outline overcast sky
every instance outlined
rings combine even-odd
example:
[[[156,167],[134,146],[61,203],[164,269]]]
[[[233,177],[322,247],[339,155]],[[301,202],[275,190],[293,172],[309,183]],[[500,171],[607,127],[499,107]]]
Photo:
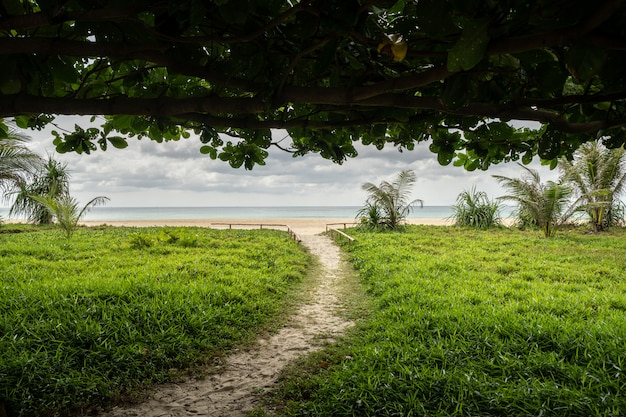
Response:
[[[71,192],[82,204],[99,195],[110,197],[108,207],[153,206],[361,206],[367,195],[361,189],[361,183],[391,180],[400,170],[413,169],[418,179],[412,197],[422,199],[427,206],[454,204],[458,194],[475,186],[478,190],[487,192],[491,198],[503,195],[504,191],[491,175],[519,177],[523,170],[515,164],[495,165],[487,171],[468,172],[459,167],[439,165],[435,155],[428,150],[429,143],[418,144],[414,151],[399,152],[394,147],[380,151],[372,147],[360,147],[358,157],[337,165],[314,154],[296,158],[276,148],[271,148],[266,166],[257,166],[251,171],[231,168],[229,164],[198,153],[201,143],[193,137],[187,140],[159,144],[148,139],[130,139],[127,149],[119,150],[111,147],[106,152],[96,151],[90,155],[56,154],[49,131],[25,131],[32,139],[31,147],[42,155],[50,154],[57,160],[67,162],[71,173]],[[531,166],[539,170],[543,181],[556,179],[559,173],[535,163]],[[65,117],[56,119],[60,125],[71,130],[78,118]],[[275,132],[278,138],[284,136],[284,132]]]

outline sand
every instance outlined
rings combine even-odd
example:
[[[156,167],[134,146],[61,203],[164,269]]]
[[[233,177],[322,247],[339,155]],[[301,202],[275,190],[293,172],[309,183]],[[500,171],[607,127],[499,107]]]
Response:
[[[234,228],[252,227],[250,228],[259,228],[261,224],[266,226],[271,225],[275,228],[284,230],[288,227],[299,235],[314,235],[325,231],[327,226],[338,229],[349,227],[355,223],[355,219],[327,218],[322,219],[312,218],[264,218],[254,219],[222,218],[212,219],[209,218],[205,219],[136,220],[91,220],[81,221],[81,225],[94,226],[105,224],[113,226],[145,227],[152,226],[193,226],[219,228],[228,228],[230,224]],[[430,218],[416,218],[407,220],[411,224],[436,225],[450,225],[452,222],[446,219]]]

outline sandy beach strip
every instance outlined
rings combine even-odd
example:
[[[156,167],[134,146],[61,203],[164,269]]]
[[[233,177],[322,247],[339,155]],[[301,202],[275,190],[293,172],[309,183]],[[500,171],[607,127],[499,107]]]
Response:
[[[356,224],[355,219],[327,218],[259,218],[255,219],[229,218],[209,218],[205,219],[163,219],[141,220],[84,220],[79,223],[86,226],[97,226],[101,225],[135,227],[167,226],[174,227],[192,226],[218,228],[251,228],[270,227],[284,230],[288,227],[297,234],[306,235],[313,235],[326,231],[327,226],[338,229],[342,229]],[[411,224],[434,225],[444,226],[452,224],[451,220],[435,218],[413,218],[406,221]]]

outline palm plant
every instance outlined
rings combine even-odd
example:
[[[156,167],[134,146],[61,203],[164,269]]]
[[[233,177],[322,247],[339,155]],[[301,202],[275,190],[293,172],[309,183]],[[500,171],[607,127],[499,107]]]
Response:
[[[69,194],[69,186],[70,174],[66,164],[55,160],[49,156],[47,161],[39,171],[35,175],[32,182],[28,184],[21,184],[19,188],[15,193],[15,199],[9,213],[11,215],[23,215],[29,222],[39,224],[50,224],[53,220],[53,216],[47,208],[31,196],[47,196],[56,197]]]
[[[377,185],[367,182],[362,185],[362,189],[369,193],[365,207],[357,212],[357,218],[361,219],[361,222],[367,224],[372,228],[397,230],[403,224],[411,210],[416,204],[423,206],[423,201],[419,199],[409,201],[410,195],[410,189],[416,181],[416,176],[413,170],[402,170],[392,182],[384,181]]]
[[[41,157],[29,149],[26,145],[30,139],[13,130],[4,130],[4,125],[0,125],[0,188],[5,192],[14,189],[24,183],[38,170],[42,163]]]
[[[453,219],[456,226],[483,229],[501,225],[500,210],[500,204],[496,201],[490,200],[485,192],[481,191],[477,191],[473,186],[470,191],[464,190],[457,198],[456,202],[452,207],[453,213],[451,217]]]
[[[563,178],[574,185],[578,197],[575,203],[578,210],[588,213],[594,231],[598,232],[620,221],[620,206],[619,196],[624,192],[626,184],[626,152],[625,148],[608,149],[595,141],[582,145],[576,153],[573,162],[563,159],[559,161],[559,166],[563,174]]]
[[[534,225],[541,228],[545,237],[551,237],[574,213],[573,207],[569,203],[573,192],[572,188],[561,182],[548,181],[546,185],[542,183],[538,172],[519,164],[526,171],[526,175],[521,178],[517,179],[493,175],[511,194],[498,198],[502,200],[510,200],[518,203],[517,215],[523,225]]]
[[[371,202],[366,202],[365,206],[357,212],[357,218],[361,220],[359,226],[364,229],[371,230],[375,230],[379,229],[383,215],[379,207],[370,203]]]
[[[80,209],[77,200],[68,194],[63,194],[58,196],[54,196],[48,195],[44,196],[38,195],[33,195],[30,197],[39,203],[48,210],[55,219],[63,231],[67,239],[71,238],[74,232],[78,227],[78,222],[91,207],[105,204],[110,198],[103,196],[99,196],[92,199]]]

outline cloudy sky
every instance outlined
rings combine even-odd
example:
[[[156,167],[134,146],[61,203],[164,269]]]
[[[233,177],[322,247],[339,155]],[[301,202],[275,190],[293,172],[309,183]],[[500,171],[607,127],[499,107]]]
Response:
[[[372,147],[359,147],[359,156],[339,166],[315,154],[297,158],[272,147],[266,166],[257,166],[251,171],[231,168],[228,164],[199,153],[200,142],[194,138],[161,144],[145,139],[138,141],[130,138],[128,148],[121,150],[111,148],[105,152],[97,151],[90,155],[56,154],[49,131],[25,131],[32,139],[32,148],[43,155],[50,154],[56,159],[67,162],[71,173],[71,192],[82,204],[99,195],[109,196],[107,207],[156,206],[361,206],[367,195],[360,189],[363,182],[379,183],[384,180],[392,180],[400,170],[413,169],[419,177],[412,196],[422,199],[427,206],[453,204],[458,194],[475,186],[479,190],[487,192],[491,198],[502,195],[504,191],[491,175],[520,177],[522,169],[515,164],[501,164],[484,171],[468,172],[452,165],[444,167],[437,163],[436,156],[428,150],[428,143],[419,144],[414,151],[401,153],[392,148],[379,151]],[[534,163],[544,180],[556,179],[558,173]],[[70,129],[80,118],[57,118],[59,125]],[[276,132],[277,138],[285,135],[280,132]]]

